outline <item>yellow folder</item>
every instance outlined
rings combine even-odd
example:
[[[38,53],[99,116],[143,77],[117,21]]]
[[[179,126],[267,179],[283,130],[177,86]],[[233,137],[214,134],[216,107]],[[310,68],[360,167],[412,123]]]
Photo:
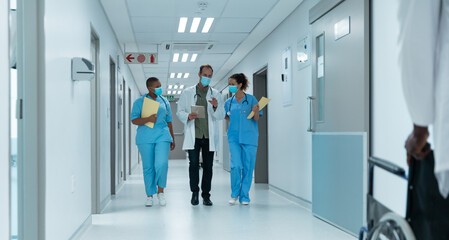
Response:
[[[145,118],[157,113],[159,108],[160,103],[156,101],[152,100],[145,96],[142,108],[141,117],[141,118]],[[154,126],[154,123],[150,122],[147,122],[145,125],[151,128],[155,127]]]
[[[262,110],[271,100],[271,99],[263,97],[262,97],[259,102],[258,105],[259,103],[259,110]],[[253,118],[255,113],[254,112],[253,110],[247,118],[248,119],[249,119]]]

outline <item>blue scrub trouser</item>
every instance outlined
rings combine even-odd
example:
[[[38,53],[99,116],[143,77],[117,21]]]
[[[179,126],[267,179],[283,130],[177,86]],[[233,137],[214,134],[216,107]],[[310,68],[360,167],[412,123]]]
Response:
[[[167,177],[168,167],[168,161],[170,146],[170,142],[160,142],[156,143],[144,144],[139,144],[138,148],[142,158],[143,173],[145,186],[145,189],[147,196],[152,196],[158,192],[157,187],[166,188]]]
[[[257,146],[251,145],[241,144],[233,142],[229,142],[229,146],[231,155],[231,186],[232,192],[231,197],[234,198],[239,197],[239,202],[250,202],[249,195],[249,191],[252,183],[253,173],[255,166],[256,157],[257,151]]]

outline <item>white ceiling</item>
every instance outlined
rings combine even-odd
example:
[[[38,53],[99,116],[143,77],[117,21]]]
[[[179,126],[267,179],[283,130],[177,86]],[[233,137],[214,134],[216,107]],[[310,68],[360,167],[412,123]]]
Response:
[[[198,0],[100,0],[119,41],[125,51],[158,52],[158,64],[152,65],[129,65],[141,93],[146,92],[145,81],[147,77],[154,76],[161,80],[165,94],[169,84],[182,84],[188,86],[196,84],[199,80],[198,75],[199,66],[206,63],[212,65],[214,69],[213,84],[225,77],[234,66],[275,28],[303,1],[301,0],[205,0],[207,7],[204,11],[200,9]],[[179,52],[176,48],[186,49],[184,43],[202,43],[196,51],[181,51],[190,53],[189,60],[192,53],[199,53],[198,57],[195,63],[176,63],[172,61],[173,52]],[[193,34],[189,32],[193,17],[201,17],[202,19],[198,32]],[[208,17],[216,18],[209,33],[201,33],[202,26]],[[189,17],[185,33],[178,33],[179,17]],[[190,73],[189,78],[185,79],[170,78],[170,73]],[[166,51],[166,44],[170,44],[170,49]],[[207,49],[212,45],[211,49]]]

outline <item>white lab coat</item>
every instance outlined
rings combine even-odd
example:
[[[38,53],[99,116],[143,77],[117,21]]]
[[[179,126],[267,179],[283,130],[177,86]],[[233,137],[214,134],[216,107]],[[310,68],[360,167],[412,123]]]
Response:
[[[413,121],[416,125],[423,126],[433,125],[433,131],[432,135],[434,140],[435,167],[434,172],[438,182],[440,193],[446,198],[449,193],[449,0],[402,0],[399,12],[399,19],[401,23],[400,43],[403,90],[410,114]]]
[[[191,106],[196,104],[197,97],[195,97],[196,93],[196,85],[184,90],[178,102],[177,116],[184,125],[184,141],[182,149],[185,151],[194,149],[195,141],[195,120],[188,120],[188,116],[191,112]],[[218,102],[217,108],[214,112],[213,105],[208,102],[207,108],[208,114],[209,144],[209,151],[218,151],[219,141],[219,129],[218,122],[224,119],[225,115],[224,102],[220,93],[216,90],[210,87],[209,87],[207,91],[207,101],[212,100],[212,98],[216,98]]]

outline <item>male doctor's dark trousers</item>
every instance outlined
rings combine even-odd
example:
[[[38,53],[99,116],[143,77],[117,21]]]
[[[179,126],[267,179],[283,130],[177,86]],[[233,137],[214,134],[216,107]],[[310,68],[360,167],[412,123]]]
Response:
[[[196,138],[194,148],[193,150],[188,150],[189,156],[189,168],[190,188],[192,192],[199,192],[199,160],[200,150],[202,150],[203,164],[202,162],[203,173],[201,187],[202,192],[201,196],[206,199],[209,199],[210,197],[211,184],[213,172],[213,164],[214,152],[209,151],[209,138],[201,138],[203,139]]]

